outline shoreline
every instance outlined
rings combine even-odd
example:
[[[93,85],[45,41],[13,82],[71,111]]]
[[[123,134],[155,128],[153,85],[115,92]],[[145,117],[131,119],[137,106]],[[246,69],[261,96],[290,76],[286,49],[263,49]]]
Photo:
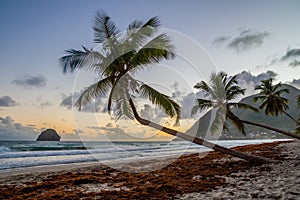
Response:
[[[151,199],[166,199],[170,198],[187,199],[199,198],[199,193],[205,197],[209,196],[209,192],[217,190],[229,186],[228,181],[233,174],[246,172],[252,169],[258,169],[259,173],[270,172],[270,167],[263,165],[259,165],[252,163],[216,152],[210,152],[201,157],[199,154],[184,155],[169,165],[157,171],[140,173],[131,173],[119,171],[101,164],[96,166],[95,163],[78,163],[78,166],[67,166],[54,170],[50,166],[49,171],[38,171],[32,171],[28,174],[12,174],[1,177],[0,186],[0,199],[6,199],[27,198],[52,199],[50,198],[66,199],[82,197],[100,199],[134,199],[140,197]],[[286,160],[288,159],[284,152],[284,148],[294,143],[299,144],[299,142],[293,141],[285,141],[281,142],[277,142],[234,147],[234,149],[262,156],[279,160]],[[131,165],[138,165],[138,163],[128,163],[127,168]],[[159,163],[159,160],[154,161]]]
[[[214,150],[207,149],[209,148],[201,147],[205,149],[204,150],[192,152],[188,152],[188,151],[182,154],[158,156],[130,159],[121,161],[117,160],[111,161],[104,160],[100,161],[92,161],[72,163],[43,165],[19,167],[15,168],[1,169],[0,172],[0,178],[3,178],[11,176],[20,175],[24,175],[33,173],[39,173],[44,172],[42,173],[50,172],[48,173],[63,171],[69,169],[74,169],[84,167],[90,167],[96,165],[112,166],[125,165],[129,163],[139,162],[156,161],[162,159],[168,159],[175,160],[179,158],[180,156],[193,154],[197,153],[204,154]],[[267,140],[260,140],[259,138],[258,143],[254,142],[253,144],[260,144],[274,142],[278,142],[293,141],[290,139],[281,139],[275,140],[271,139]],[[236,140],[241,142],[240,143],[238,147],[244,146],[250,144],[243,144],[243,141],[249,141],[247,140]],[[180,142],[187,142],[185,141],[177,141]],[[232,141],[230,140],[224,140],[227,141]],[[233,147],[228,147],[231,148],[235,148]],[[216,141],[219,142],[219,140]]]

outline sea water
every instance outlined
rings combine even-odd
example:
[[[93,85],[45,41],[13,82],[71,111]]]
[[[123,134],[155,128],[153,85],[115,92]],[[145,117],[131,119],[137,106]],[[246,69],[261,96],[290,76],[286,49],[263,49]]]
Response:
[[[0,141],[0,173],[3,172],[26,167],[52,165],[93,162],[96,161],[104,162],[111,161],[116,161],[120,162],[124,161],[134,161],[140,159],[149,159],[162,157],[177,156],[189,153],[194,153],[208,151],[210,149],[185,141],[161,142],[71,142],[67,141],[55,142],[29,141]],[[227,147],[241,146],[243,145],[264,143],[282,140],[267,139],[269,140],[235,140],[213,141],[215,143]]]

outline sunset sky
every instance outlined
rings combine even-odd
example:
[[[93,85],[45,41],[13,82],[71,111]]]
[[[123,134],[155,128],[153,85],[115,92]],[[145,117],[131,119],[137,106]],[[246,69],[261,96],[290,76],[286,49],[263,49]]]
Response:
[[[34,140],[41,131],[47,128],[55,128],[60,134],[63,140],[91,140],[102,138],[108,135],[112,138],[123,140],[127,139],[122,133],[128,133],[135,138],[151,138],[155,140],[171,139],[156,131],[145,129],[130,120],[115,122],[105,111],[105,99],[99,99],[96,110],[96,115],[89,107],[79,113],[72,109],[72,102],[71,93],[76,98],[81,90],[94,81],[94,75],[81,71],[71,74],[63,74],[59,61],[60,57],[64,55],[64,51],[71,48],[78,49],[83,45],[89,48],[94,48],[92,27],[94,18],[97,11],[104,10],[112,19],[122,31],[135,19],[146,20],[157,15],[161,20],[163,31],[168,33],[173,40],[179,57],[172,61],[165,62],[144,73],[138,74],[139,79],[151,84],[158,89],[168,94],[176,93],[180,104],[185,109],[181,128],[182,132],[192,125],[196,118],[191,118],[188,113],[193,103],[196,91],[191,87],[198,82],[206,78],[211,71],[222,70],[231,75],[239,74],[240,83],[248,89],[247,94],[252,94],[254,85],[264,78],[273,77],[278,82],[290,83],[300,89],[300,15],[299,11],[300,1],[294,0],[254,0],[250,1],[230,0],[226,1],[214,0],[188,0],[184,1],[172,0],[168,1],[112,0],[43,0],[2,0],[0,8],[0,23],[1,27],[0,42],[0,140]],[[162,124],[164,118],[155,113],[154,119]],[[202,76],[193,72],[195,65]],[[146,107],[141,106],[140,111],[145,112]]]

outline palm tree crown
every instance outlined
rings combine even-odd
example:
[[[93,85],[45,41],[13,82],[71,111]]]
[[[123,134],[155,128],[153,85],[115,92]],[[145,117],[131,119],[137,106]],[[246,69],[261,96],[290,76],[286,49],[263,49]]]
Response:
[[[205,92],[205,96],[208,99],[197,99],[195,105],[192,110],[192,115],[197,113],[199,109],[201,111],[211,108],[215,108],[218,109],[219,113],[225,113],[225,119],[231,121],[241,132],[245,134],[245,128],[244,124],[240,121],[239,117],[232,112],[232,108],[247,109],[254,110],[252,111],[257,111],[257,109],[247,104],[238,102],[231,102],[240,95],[244,95],[245,89],[243,89],[237,84],[236,76],[228,77],[226,73],[222,72],[217,73],[212,73],[210,80],[210,84],[205,83],[207,82],[202,81],[194,86],[197,89],[199,89]],[[224,123],[224,129],[227,129],[225,122]]]
[[[92,71],[99,74],[99,80],[95,83],[85,88],[75,105],[80,109],[93,99],[99,96],[108,96],[108,110],[110,114],[112,110],[114,116],[117,120],[123,116],[133,119],[134,117],[132,109],[128,101],[136,95],[149,99],[154,104],[159,106],[168,116],[176,118],[176,122],[179,122],[180,112],[180,106],[168,96],[163,94],[146,84],[134,78],[135,73],[149,66],[154,63],[159,63],[160,61],[174,58],[174,48],[166,34],[158,34],[158,29],[160,26],[160,22],[158,18],[154,17],[145,22],[138,20],[133,21],[122,35],[115,24],[104,12],[98,12],[95,18],[93,27],[94,33],[94,42],[100,46],[101,50],[99,51],[83,47],[83,50],[77,50],[71,49],[66,51],[66,55],[60,58],[64,72],[72,72],[77,69],[83,69]]]
[[[260,85],[256,86],[255,89],[260,91],[258,95],[256,95],[253,99],[254,102],[260,101],[262,102],[260,106],[259,105],[259,109],[265,109],[265,114],[268,115],[273,115],[278,116],[279,113],[283,113],[285,114],[294,121],[296,120],[285,111],[289,109],[288,102],[290,101],[286,98],[285,98],[281,96],[285,93],[289,93],[289,90],[285,88],[281,90],[281,83],[275,84],[274,86],[273,81],[273,79],[269,79],[265,80],[262,80]]]

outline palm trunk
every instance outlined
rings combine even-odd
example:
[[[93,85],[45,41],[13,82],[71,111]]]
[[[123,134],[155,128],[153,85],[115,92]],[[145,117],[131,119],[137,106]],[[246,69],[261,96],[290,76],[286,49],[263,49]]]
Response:
[[[275,128],[262,124],[260,124],[258,123],[245,120],[239,120],[243,123],[256,126],[271,130],[285,135],[298,139],[300,139],[300,135],[298,134],[292,133],[285,131]]]
[[[132,109],[134,116],[139,123],[156,129],[164,132],[169,134],[173,136],[176,136],[187,141],[193,142],[193,143],[207,147],[216,151],[236,157],[252,162],[259,163],[266,163],[275,162],[269,159],[265,158],[264,158],[249,154],[247,154],[224,147],[207,141],[203,139],[188,135],[178,131],[162,126],[156,123],[150,121],[146,119],[141,118],[136,110],[135,106],[131,98],[129,97],[128,97],[130,105]]]
[[[290,114],[283,110],[282,112],[295,122],[297,125],[297,120],[290,115]]]

